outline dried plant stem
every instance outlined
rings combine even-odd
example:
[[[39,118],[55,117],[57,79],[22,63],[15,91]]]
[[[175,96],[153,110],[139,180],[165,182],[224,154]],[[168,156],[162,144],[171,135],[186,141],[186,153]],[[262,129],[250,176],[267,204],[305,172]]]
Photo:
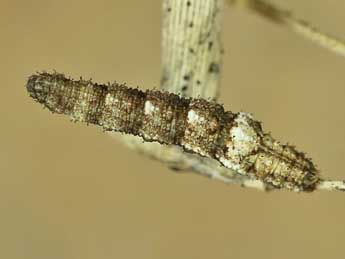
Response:
[[[198,97],[216,100],[219,90],[222,61],[221,20],[222,13],[223,0],[163,0],[162,9],[162,17],[163,21],[162,30],[162,64],[161,89],[187,97]],[[199,157],[198,155],[185,153],[180,147],[172,146],[163,146],[156,143],[143,143],[141,139],[128,135],[120,136],[121,141],[128,146],[179,171],[190,171],[229,183],[233,183],[261,190],[269,189],[263,182],[250,179],[246,176],[239,175],[235,172],[222,166],[212,159]],[[117,134],[109,133],[114,137],[119,138]]]
[[[301,19],[295,17],[288,11],[280,9],[275,6],[274,5],[263,0],[227,0],[231,4],[235,4],[247,8],[272,21],[280,25],[284,25],[309,40],[341,56],[345,56],[345,43],[341,40],[326,34],[320,31],[309,23]]]
[[[222,63],[221,21],[222,0],[205,0],[201,1],[197,0],[163,0],[163,10],[162,53],[162,79],[161,88],[170,92],[177,93],[184,97],[189,97],[209,99],[216,99],[220,83],[220,75]]]

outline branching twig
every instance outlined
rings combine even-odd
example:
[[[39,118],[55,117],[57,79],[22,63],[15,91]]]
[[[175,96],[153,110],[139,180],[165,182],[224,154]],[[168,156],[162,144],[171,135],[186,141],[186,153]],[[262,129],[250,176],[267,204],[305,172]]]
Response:
[[[162,70],[161,89],[184,96],[197,97],[201,97],[207,99],[216,99],[219,91],[222,62],[221,19],[222,14],[223,0],[163,0],[162,11],[163,24],[162,27]],[[180,148],[173,146],[163,146],[156,143],[143,143],[141,139],[133,136],[120,136],[121,141],[128,146],[177,170],[182,171],[190,171],[229,183],[233,183],[262,190],[267,188],[263,182],[257,180],[253,181],[246,176],[239,175],[231,169],[222,167],[216,162],[211,159],[198,157],[198,155],[185,153]],[[114,137],[119,138],[117,134],[109,133]]]
[[[334,52],[339,55],[345,56],[345,42],[320,31],[309,23],[301,19],[294,17],[291,12],[284,10],[278,8],[265,0],[227,0],[231,4],[235,4],[247,8],[272,21],[280,25],[284,25],[297,33],[327,49]]]

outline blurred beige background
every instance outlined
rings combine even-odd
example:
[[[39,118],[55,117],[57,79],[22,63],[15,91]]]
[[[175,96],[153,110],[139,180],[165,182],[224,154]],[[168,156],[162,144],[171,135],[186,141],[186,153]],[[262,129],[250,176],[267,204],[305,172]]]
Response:
[[[55,70],[74,77],[91,77],[97,82],[117,81],[144,88],[159,86],[160,60],[160,0],[142,1],[75,1],[59,0],[8,1],[0,0],[0,58],[1,83],[0,190],[0,258],[12,259],[83,258],[257,258],[342,258],[345,238],[345,193],[320,192],[309,194],[298,194],[285,191],[266,193],[225,184],[192,174],[178,174],[170,171],[163,165],[129,150],[95,127],[70,123],[66,117],[52,115],[29,98],[24,87],[27,77],[38,70]],[[224,70],[221,100],[229,110],[253,112],[256,118],[264,122],[264,128],[283,141],[288,141],[309,154],[327,177],[345,179],[344,161],[345,155],[345,104],[345,59],[316,46],[291,32],[242,10],[226,7],[224,11]],[[324,31],[345,38],[345,2],[337,0],[315,1],[281,0],[276,2],[295,11],[297,15],[311,21]]]

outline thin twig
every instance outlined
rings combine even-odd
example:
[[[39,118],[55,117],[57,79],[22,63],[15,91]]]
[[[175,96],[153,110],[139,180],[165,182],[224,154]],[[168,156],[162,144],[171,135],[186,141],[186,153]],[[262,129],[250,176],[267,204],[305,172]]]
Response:
[[[247,8],[272,21],[277,24],[284,25],[289,28],[293,31],[301,35],[307,39],[339,55],[345,56],[345,42],[341,40],[322,32],[308,22],[304,20],[294,17],[290,11],[283,10],[266,1],[262,0],[227,0],[231,4],[235,4]]]
[[[319,190],[336,191],[345,191],[345,181],[337,181],[327,180],[323,180],[317,185],[316,189]]]
[[[140,138],[129,135],[123,135],[122,141],[129,147],[136,150],[136,151],[162,163],[166,165],[171,169],[178,172],[190,172],[205,176],[217,180],[221,181],[227,184],[235,184],[244,187],[256,189],[262,191],[268,191],[273,189],[260,180],[251,179],[251,178],[245,175],[241,175],[232,170],[220,165],[218,162],[213,159],[202,157],[198,155],[184,152],[180,147],[172,146],[163,146],[153,142],[149,143],[144,143]],[[162,150],[164,147],[164,156],[162,156]]]

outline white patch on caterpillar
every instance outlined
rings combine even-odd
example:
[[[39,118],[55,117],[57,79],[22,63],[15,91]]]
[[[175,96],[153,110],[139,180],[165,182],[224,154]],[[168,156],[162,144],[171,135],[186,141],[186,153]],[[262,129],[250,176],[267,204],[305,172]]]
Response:
[[[150,101],[146,101],[145,103],[144,110],[144,114],[146,115],[150,115],[154,112],[159,110],[159,108],[154,106]]]
[[[259,138],[256,132],[255,128],[252,127],[249,122],[252,120],[252,116],[246,113],[240,112],[237,116],[235,120],[237,124],[236,126],[232,127],[230,131],[231,139],[228,143],[227,148],[228,146],[228,156],[231,157],[238,157],[238,158],[249,155],[252,151],[257,149],[259,142]]]
[[[200,116],[193,110],[189,110],[188,115],[188,123],[193,124],[200,123],[205,121],[205,118]]]
[[[108,93],[106,96],[105,101],[105,105],[110,105],[114,103],[115,101],[115,103],[119,101],[115,98],[114,99],[114,95],[112,93]]]
[[[222,164],[226,167],[236,171],[241,174],[246,174],[246,173],[241,166],[241,159],[249,155],[253,151],[257,149],[259,145],[259,138],[257,134],[255,129],[249,123],[252,119],[251,115],[246,113],[241,112],[237,116],[235,120],[236,125],[231,128],[230,133],[231,139],[228,140],[227,145],[228,150],[224,157],[223,156],[217,157]]]

